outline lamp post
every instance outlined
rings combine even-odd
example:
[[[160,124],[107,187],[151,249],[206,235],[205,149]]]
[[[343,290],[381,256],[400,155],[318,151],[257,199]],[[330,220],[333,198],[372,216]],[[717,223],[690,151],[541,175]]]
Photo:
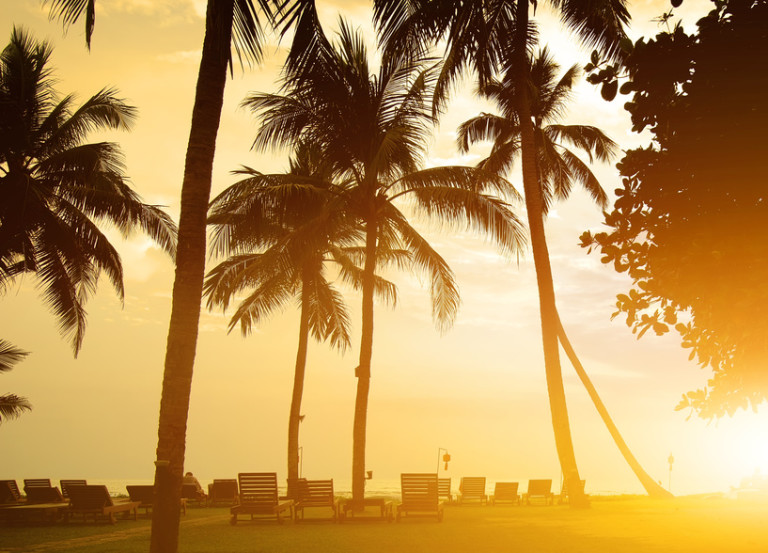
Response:
[[[444,462],[444,470],[447,470],[448,466],[448,462],[452,459],[446,448],[438,448],[438,454],[437,471],[439,474],[440,466],[441,462]],[[445,452],[444,453],[441,458],[441,452]]]

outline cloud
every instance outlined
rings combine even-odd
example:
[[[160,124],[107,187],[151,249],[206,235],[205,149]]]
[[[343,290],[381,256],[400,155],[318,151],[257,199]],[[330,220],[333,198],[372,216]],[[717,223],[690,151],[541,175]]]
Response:
[[[177,64],[199,64],[201,57],[201,52],[200,48],[195,50],[179,51],[167,54],[161,54],[156,58],[160,61]]]

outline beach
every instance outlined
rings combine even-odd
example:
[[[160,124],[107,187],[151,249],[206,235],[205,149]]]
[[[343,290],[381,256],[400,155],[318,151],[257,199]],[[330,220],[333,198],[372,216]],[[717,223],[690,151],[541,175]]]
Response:
[[[591,508],[579,511],[564,505],[544,506],[469,506],[447,505],[443,523],[431,518],[407,518],[400,522],[357,521],[340,524],[318,521],[301,523],[243,522],[231,527],[227,508],[191,508],[181,518],[179,551],[187,553],[227,552],[232,553],[263,551],[273,553],[306,551],[320,553],[438,552],[505,551],[538,552],[603,552],[642,553],[713,552],[750,553],[768,550],[768,501],[729,499],[717,494],[663,500],[626,496],[593,498]],[[116,525],[71,523],[36,527],[4,527],[0,529],[0,553],[64,551],[130,553],[148,550],[150,519],[143,517],[136,521],[119,521]]]

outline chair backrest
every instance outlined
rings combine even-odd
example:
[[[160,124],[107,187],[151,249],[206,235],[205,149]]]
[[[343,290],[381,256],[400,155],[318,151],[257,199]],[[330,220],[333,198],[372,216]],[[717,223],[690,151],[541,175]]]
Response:
[[[126,488],[131,501],[140,501],[140,507],[152,506],[154,499],[154,485],[127,485]]]
[[[61,479],[60,481],[62,496],[63,494],[64,498],[69,498],[69,493],[68,488],[72,486],[79,485],[87,485],[87,481],[84,479]]]
[[[566,498],[569,496],[569,492],[567,484],[567,481],[564,480],[561,487],[561,491],[560,494],[562,498]],[[583,479],[580,482],[581,487],[583,493],[585,486],[585,480]]]
[[[278,497],[277,473],[238,473],[240,503],[244,505],[257,505],[262,506],[277,505]]]
[[[24,479],[24,490],[25,494],[28,494],[28,489],[33,488],[41,488],[39,487],[47,488],[51,488],[51,483],[50,479]]]
[[[485,496],[486,478],[484,477],[462,477],[460,484],[460,491],[463,498],[481,498]]]
[[[439,498],[451,499],[451,478],[438,478],[438,494]]]
[[[306,478],[287,478],[286,498],[291,500],[298,501],[299,499],[299,488],[306,486]]]
[[[299,482],[298,487],[298,501],[303,506],[322,506],[333,505],[334,499],[333,479],[326,480],[304,480]]]
[[[56,503],[64,501],[64,499],[58,487],[33,487],[35,486],[26,489],[27,502],[31,504]]]
[[[238,491],[238,483],[237,479],[214,479],[209,490],[209,499],[213,501],[222,500],[233,500],[237,497]]]
[[[426,508],[436,508],[439,502],[438,481],[437,473],[403,473],[401,476],[401,481],[402,503],[406,505],[422,505]]]
[[[528,489],[528,495],[538,496],[539,495],[549,495],[551,492],[552,479],[537,479],[535,480],[529,480]]]
[[[494,490],[494,498],[498,500],[511,499],[516,499],[518,494],[519,482],[496,482]]]
[[[105,485],[82,485],[69,488],[70,498],[70,505],[73,510],[96,510],[113,505],[112,499]]]
[[[19,502],[21,498],[21,495],[17,484],[15,480],[0,480],[0,504],[15,503]]]

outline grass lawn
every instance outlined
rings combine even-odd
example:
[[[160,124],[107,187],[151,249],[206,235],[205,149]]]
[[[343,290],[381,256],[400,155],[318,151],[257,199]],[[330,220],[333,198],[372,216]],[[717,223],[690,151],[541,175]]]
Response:
[[[181,518],[180,553],[294,553],[303,551],[317,553],[405,553],[546,552],[593,553],[704,552],[751,553],[768,551],[768,503],[697,497],[663,501],[644,498],[594,499],[589,510],[573,510],[565,506],[446,506],[444,523],[431,519],[405,519],[399,523],[349,521],[339,525],[327,522],[287,523],[280,525],[270,522],[251,523],[244,520],[234,527],[229,525],[228,509],[191,509]],[[85,553],[135,553],[149,551],[149,520],[136,521],[120,521],[114,526],[75,523],[32,527],[0,526],[0,553],[75,551]]]

